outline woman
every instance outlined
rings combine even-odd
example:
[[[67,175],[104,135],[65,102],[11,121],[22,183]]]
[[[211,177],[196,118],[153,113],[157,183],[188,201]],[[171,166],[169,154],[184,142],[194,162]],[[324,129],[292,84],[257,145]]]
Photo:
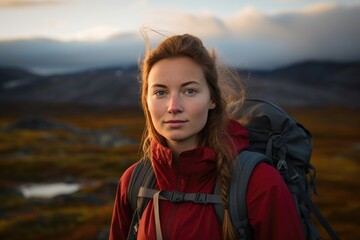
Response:
[[[239,122],[232,120],[227,106],[240,106],[244,95],[241,91],[237,99],[226,92],[234,88],[220,81],[214,53],[209,53],[197,37],[186,34],[169,37],[152,50],[147,49],[141,68],[142,78],[141,98],[146,120],[146,126],[142,141],[143,161],[151,161],[156,178],[155,189],[191,193],[197,192],[212,193],[218,176],[220,176],[222,201],[225,210],[223,223],[219,223],[212,204],[198,204],[190,202],[177,204],[166,201],[159,201],[159,212],[161,223],[161,234],[163,239],[235,239],[235,233],[230,220],[228,210],[228,195],[232,169],[236,155],[248,147],[248,133]],[[277,171],[266,164],[262,163],[255,168],[249,183],[246,199],[248,210],[248,217],[253,230],[255,239],[303,239],[303,235],[295,206],[292,197]],[[111,226],[110,239],[126,239],[129,231],[132,215],[127,196],[127,189],[130,178],[136,163],[124,172],[119,182]],[[156,232],[153,201],[150,200],[141,218],[138,231],[138,239],[156,239]]]

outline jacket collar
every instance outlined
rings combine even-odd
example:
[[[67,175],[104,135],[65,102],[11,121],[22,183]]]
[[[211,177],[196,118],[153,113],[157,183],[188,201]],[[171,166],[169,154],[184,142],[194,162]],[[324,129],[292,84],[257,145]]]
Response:
[[[152,153],[152,159],[155,169],[157,164],[170,169],[173,168],[177,169],[180,174],[196,174],[200,175],[210,171],[216,171],[216,160],[217,154],[210,148],[205,146],[199,147],[183,152],[179,155],[178,159],[174,159],[173,155],[172,150],[165,146],[154,140],[151,145]],[[248,133],[244,127],[234,119],[229,122],[228,130],[231,140],[236,152],[237,153],[244,149],[248,147]]]

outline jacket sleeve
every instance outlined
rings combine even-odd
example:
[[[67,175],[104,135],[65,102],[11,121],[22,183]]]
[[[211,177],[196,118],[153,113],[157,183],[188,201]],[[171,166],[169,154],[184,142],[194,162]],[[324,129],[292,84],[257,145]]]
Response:
[[[126,170],[120,179],[118,184],[113,210],[111,225],[110,229],[109,240],[126,240],[129,230],[132,218],[132,213],[128,199],[127,192],[128,187],[131,175],[133,171],[136,163]]]
[[[250,224],[253,228],[255,240],[286,240],[290,239],[295,240],[303,240],[304,238],[299,216],[292,196],[285,183],[276,169],[264,163],[260,163],[253,171],[248,186],[246,199],[248,211],[248,216]]]

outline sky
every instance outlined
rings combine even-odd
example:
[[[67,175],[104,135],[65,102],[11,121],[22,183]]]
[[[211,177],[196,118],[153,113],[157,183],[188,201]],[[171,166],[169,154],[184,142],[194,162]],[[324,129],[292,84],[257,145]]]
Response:
[[[48,0],[0,0],[0,66],[8,66],[23,67],[40,74],[50,74],[113,66],[136,64],[143,55],[144,49],[144,40],[139,30],[146,28],[151,28],[167,36],[188,33],[201,37],[208,48],[218,52],[219,60],[229,65],[252,69],[272,69],[307,60],[360,61],[360,0],[220,0]],[[154,45],[163,38],[160,34],[149,31],[149,37]]]

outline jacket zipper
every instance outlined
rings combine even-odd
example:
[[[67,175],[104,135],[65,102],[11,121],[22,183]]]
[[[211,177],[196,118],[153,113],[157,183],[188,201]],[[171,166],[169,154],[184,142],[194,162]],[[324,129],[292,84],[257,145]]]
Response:
[[[178,210],[179,206],[178,204],[175,204],[173,208],[171,210],[168,223],[167,223],[165,235],[163,238],[164,239],[171,239],[167,236],[170,236],[171,230],[172,230],[171,227],[173,224],[175,216]],[[176,171],[176,175],[177,183],[176,191],[180,191],[181,182],[180,179],[178,171]]]

